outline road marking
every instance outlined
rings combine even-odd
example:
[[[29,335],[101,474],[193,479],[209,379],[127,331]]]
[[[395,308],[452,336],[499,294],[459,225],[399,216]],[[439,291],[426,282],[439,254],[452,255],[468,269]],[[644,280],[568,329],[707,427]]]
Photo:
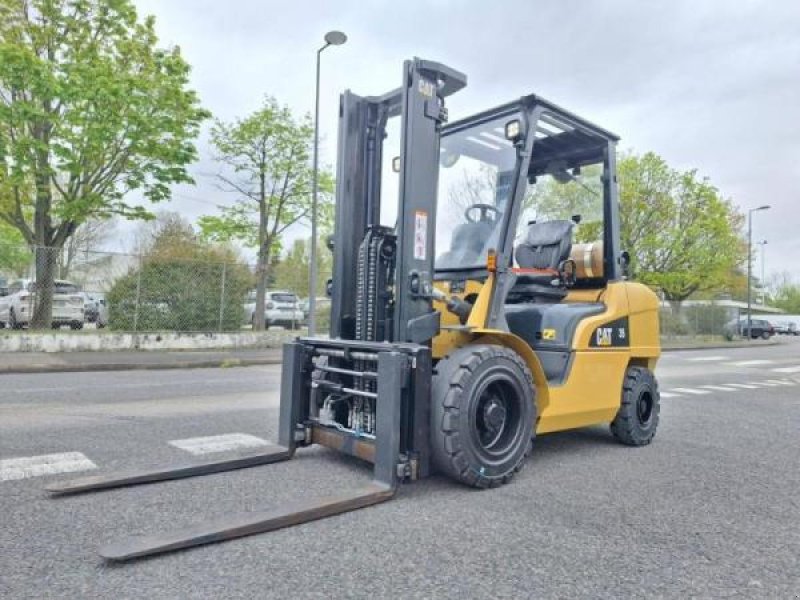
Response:
[[[752,366],[761,365],[772,364],[776,361],[770,360],[764,360],[761,359],[757,360],[752,360],[738,361],[727,363],[732,366]]]
[[[663,398],[668,398],[679,397],[682,395],[681,394],[666,392],[660,392],[660,397]]]
[[[800,371],[800,366],[793,366],[791,367],[785,367],[775,368],[771,369],[771,371],[781,373],[799,373]]]
[[[678,392],[686,393],[696,395],[701,395],[710,394],[710,392],[705,390],[698,389],[692,388],[673,388],[673,391]]]
[[[758,386],[750,384],[730,383],[728,383],[724,385],[745,389],[756,389],[759,387]]]
[[[759,382],[752,382],[756,385],[770,387],[777,387],[779,384],[766,381],[761,381]]]
[[[706,389],[709,389],[717,391],[734,392],[740,391],[736,388],[729,387],[725,387],[718,385],[704,385],[700,387],[702,387]]]
[[[796,382],[789,380],[784,380],[772,379],[766,381],[780,385],[788,386],[792,386],[796,385]]]
[[[730,357],[724,356],[704,356],[702,357],[698,357],[688,358],[687,360],[695,362],[718,361],[726,360]]]
[[[67,452],[36,456],[0,460],[0,481],[16,480],[45,475],[73,472],[96,469],[96,465],[83,454],[79,452]]]
[[[196,455],[227,451],[245,448],[252,448],[270,445],[269,442],[261,438],[247,434],[238,433],[173,440],[168,442],[170,445]]]

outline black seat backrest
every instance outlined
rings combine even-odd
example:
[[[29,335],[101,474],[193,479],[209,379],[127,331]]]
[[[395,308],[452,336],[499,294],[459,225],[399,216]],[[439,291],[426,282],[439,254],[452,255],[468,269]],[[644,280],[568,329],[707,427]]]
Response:
[[[515,254],[518,265],[522,268],[545,269],[557,269],[561,263],[569,258],[571,251],[573,222],[566,220],[555,220],[530,224],[525,238],[516,248]]]
[[[484,222],[470,222],[457,225],[453,231],[451,239],[450,250],[444,253],[437,258],[436,264],[437,268],[455,268],[472,265],[479,260],[488,239],[492,232],[492,226]]]

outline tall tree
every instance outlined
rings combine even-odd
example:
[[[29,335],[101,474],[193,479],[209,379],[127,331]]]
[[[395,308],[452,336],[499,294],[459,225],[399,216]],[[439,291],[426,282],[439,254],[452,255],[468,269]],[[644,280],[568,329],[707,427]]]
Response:
[[[309,162],[310,151],[313,138],[313,128],[309,117],[295,118],[287,106],[281,107],[274,98],[266,97],[260,109],[248,116],[230,123],[218,121],[214,124],[211,137],[224,171],[217,175],[220,186],[224,191],[236,194],[236,203],[221,210],[221,215],[203,217],[198,221],[203,234],[208,238],[220,241],[237,240],[257,250],[255,328],[263,331],[265,290],[273,257],[285,230],[309,216],[311,205],[311,182],[312,172]],[[327,172],[320,172],[321,199],[324,211],[333,187],[332,178]]]
[[[744,258],[744,247],[740,235],[743,218],[728,200],[724,199],[708,180],[700,178],[694,170],[682,172],[670,167],[662,158],[651,152],[641,155],[625,154],[618,161],[618,175],[620,198],[621,246],[631,254],[631,269],[636,279],[661,291],[677,310],[681,301],[695,293],[731,287]],[[529,189],[524,202],[524,219],[568,219],[574,213],[583,217],[576,233],[576,240],[583,242],[602,239],[602,191],[600,166],[587,166],[577,176],[573,175],[560,181],[551,177],[540,177],[536,185]]]
[[[50,326],[55,255],[86,219],[120,215],[131,220],[150,216],[145,207],[127,202],[128,193],[137,189],[151,203],[169,199],[171,183],[192,181],[185,167],[196,159],[194,140],[207,113],[200,107],[195,93],[188,88],[189,67],[177,48],[159,49],[152,16],[140,20],[131,0],[0,0],[0,218],[18,229],[28,245],[36,251],[37,302],[32,327]]]
[[[620,198],[622,246],[631,253],[633,271],[637,279],[662,291],[665,298],[678,309],[680,302],[697,292],[719,289],[729,282],[731,272],[741,264],[745,254],[741,235],[742,217],[730,201],[723,198],[718,191],[707,179],[698,177],[696,170],[681,172],[669,167],[663,159],[652,152],[639,156],[631,154],[622,157],[618,163]]]

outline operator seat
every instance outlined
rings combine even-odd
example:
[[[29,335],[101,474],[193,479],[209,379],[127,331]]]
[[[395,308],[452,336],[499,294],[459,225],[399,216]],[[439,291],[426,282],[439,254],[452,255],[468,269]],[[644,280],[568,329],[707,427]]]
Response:
[[[507,303],[530,302],[560,302],[567,294],[567,289],[563,282],[562,273],[565,263],[570,257],[572,245],[572,234],[574,223],[568,220],[554,220],[545,222],[530,224],[524,240],[515,248],[515,254],[518,265],[516,280],[508,295]]]
[[[464,266],[472,266],[479,262],[486,242],[492,234],[493,228],[490,223],[481,221],[462,223],[455,228],[452,235],[450,249],[439,256],[436,261],[436,268],[441,269],[458,268]]]

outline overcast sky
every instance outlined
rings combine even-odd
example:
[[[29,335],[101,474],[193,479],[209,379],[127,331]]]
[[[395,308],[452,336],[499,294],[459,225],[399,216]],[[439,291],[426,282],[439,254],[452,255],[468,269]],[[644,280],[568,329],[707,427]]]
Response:
[[[155,14],[162,45],[178,44],[193,68],[192,82],[206,108],[225,120],[256,110],[264,94],[270,94],[300,113],[313,111],[315,53],[326,31],[339,28],[350,37],[344,46],[328,48],[323,55],[321,94],[322,162],[333,165],[335,159],[338,94],[347,87],[360,94],[379,94],[398,86],[402,61],[414,55],[446,63],[468,75],[468,87],[448,100],[452,120],[533,91],[622,136],[621,149],[656,152],[677,168],[695,168],[744,209],[768,203],[773,209],[754,215],[754,239],[767,239],[767,273],[789,270],[800,279],[800,107],[800,1],[666,1],[606,0],[601,2],[553,0],[482,1],[340,0],[328,2],[245,0],[135,0],[142,14]],[[211,153],[203,139],[200,150],[204,159],[192,169],[199,185],[177,188],[169,208],[192,218],[215,211],[214,204],[232,202],[213,186]]]

